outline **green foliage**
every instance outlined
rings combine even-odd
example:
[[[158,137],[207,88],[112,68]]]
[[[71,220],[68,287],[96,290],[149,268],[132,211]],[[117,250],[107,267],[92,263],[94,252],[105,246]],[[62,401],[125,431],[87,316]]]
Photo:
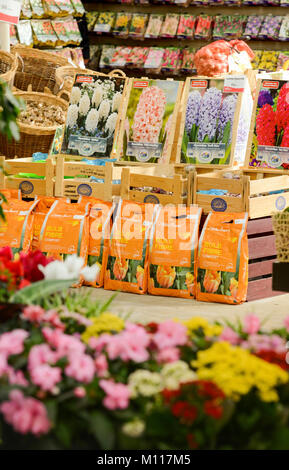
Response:
[[[21,111],[24,107],[24,102],[20,99],[13,95],[12,91],[6,83],[0,81],[0,133],[7,136],[10,141],[12,139],[19,140],[20,136],[19,131],[16,120]]]
[[[77,278],[73,280],[45,280],[36,282],[16,292],[10,299],[10,303],[20,303],[28,305],[31,304],[35,304],[35,303],[39,305],[39,301],[48,297],[56,292],[59,292],[70,287],[72,284],[77,282]]]

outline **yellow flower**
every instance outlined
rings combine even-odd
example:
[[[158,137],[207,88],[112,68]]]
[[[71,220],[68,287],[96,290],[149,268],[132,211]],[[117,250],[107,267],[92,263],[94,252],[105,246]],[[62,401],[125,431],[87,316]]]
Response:
[[[188,331],[188,334],[192,336],[193,335],[198,331],[196,330],[202,329],[204,332],[205,336],[209,336],[210,337],[214,336],[218,336],[222,333],[223,327],[219,325],[210,325],[208,321],[205,319],[201,317],[193,317],[188,320],[181,322],[187,327]]]
[[[82,335],[82,340],[87,343],[91,337],[96,337],[104,333],[118,332],[124,329],[124,322],[121,318],[108,312],[104,312],[98,317],[92,319],[93,323],[92,325],[88,326]]]
[[[278,401],[278,394],[274,387],[287,383],[289,380],[289,374],[275,364],[271,364],[251,354],[250,352],[239,347],[235,347],[226,342],[214,343],[209,349],[203,351],[199,351],[197,355],[197,360],[192,361],[192,365],[196,370],[199,379],[211,380],[217,384],[224,392],[229,397],[236,401],[253,389],[257,389],[257,393],[262,401]]]

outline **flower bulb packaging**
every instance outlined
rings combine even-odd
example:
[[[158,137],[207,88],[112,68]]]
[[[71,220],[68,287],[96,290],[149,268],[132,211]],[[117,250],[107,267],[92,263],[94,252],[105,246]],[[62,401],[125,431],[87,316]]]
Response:
[[[110,157],[115,143],[115,131],[118,121],[119,110],[121,109],[124,91],[127,79],[119,77],[98,76],[83,74],[77,74],[75,78],[75,82],[71,92],[70,104],[68,109],[61,151],[62,154],[95,157]]]
[[[246,160],[247,165],[251,168],[267,168],[279,170],[284,170],[289,168],[289,82],[284,80],[260,79],[257,84],[256,97],[254,105],[248,142]]]
[[[149,269],[148,290],[149,294],[180,297],[187,298],[195,298],[195,293],[196,265],[199,224],[202,210],[196,206],[191,205],[187,207],[183,205],[173,206],[168,205],[159,208],[155,224],[151,233],[149,255]]]
[[[174,136],[176,119],[182,86],[181,82],[170,80],[131,79],[128,89],[128,97],[126,115],[121,129],[123,147],[122,156],[122,160],[135,162],[148,163],[169,163],[171,154]]]
[[[233,304],[237,304],[245,301],[247,292],[248,280],[248,243],[246,230],[248,219],[248,213],[233,213],[211,212],[208,216],[205,223],[199,240],[198,257],[198,268],[196,298],[201,301],[217,302]]]
[[[189,163],[201,167],[213,166],[224,167],[232,165],[238,142],[238,161],[245,161],[246,143],[237,139],[238,130],[242,115],[242,135],[248,135],[249,131],[252,108],[252,99],[249,81],[246,75],[229,75],[223,78],[210,78],[206,77],[188,78],[185,85],[183,103],[184,103],[182,115],[179,142],[177,150],[177,157],[181,163]]]
[[[155,217],[158,206],[153,204],[138,203],[120,200],[110,235],[108,257],[104,282],[105,289],[116,290],[141,294],[145,294],[147,290],[148,268],[148,246],[150,234],[152,227],[155,222]]]

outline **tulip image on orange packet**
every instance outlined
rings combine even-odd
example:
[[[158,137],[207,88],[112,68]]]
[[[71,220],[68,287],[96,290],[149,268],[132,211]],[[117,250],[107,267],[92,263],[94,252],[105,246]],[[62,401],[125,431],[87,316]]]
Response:
[[[102,287],[104,280],[104,273],[107,262],[108,250],[108,246],[111,228],[111,220],[113,211],[115,207],[112,203],[100,200],[94,200],[89,215],[89,230],[88,253],[88,257],[87,262],[88,266],[96,265],[97,268],[94,282],[90,283],[85,282],[85,284],[95,287]]]
[[[246,300],[248,281],[248,244],[246,228],[247,228],[248,217],[248,213],[229,213],[211,212],[208,216],[205,223],[199,240],[198,259],[197,292],[196,296],[198,300],[202,301],[238,304]]]
[[[159,206],[152,204],[138,203],[121,200],[118,206],[115,219],[112,228],[109,244],[109,250],[104,282],[104,289],[118,290],[135,293],[144,294],[147,290],[148,266],[148,245],[151,228],[155,220],[155,215]]]
[[[13,252],[16,253],[22,251],[29,251],[31,247],[33,235],[33,224],[34,218],[33,209],[39,203],[36,201],[28,202],[16,199],[7,199],[7,202],[3,202],[2,206],[5,217],[5,221],[1,221],[0,226],[0,247],[9,246],[11,247]]]
[[[155,295],[161,295],[188,298],[195,298],[196,263],[198,240],[198,233],[201,214],[202,210],[196,206],[187,207],[183,205],[177,206],[166,206],[159,209],[155,224],[151,234],[149,254],[149,270],[148,293]]]

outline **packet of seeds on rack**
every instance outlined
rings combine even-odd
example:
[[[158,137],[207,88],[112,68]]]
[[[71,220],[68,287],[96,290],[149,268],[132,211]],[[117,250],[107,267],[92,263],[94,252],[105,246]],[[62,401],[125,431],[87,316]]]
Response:
[[[69,44],[80,45],[82,39],[77,22],[74,18],[70,17],[64,20],[64,25],[68,38],[68,42]]]
[[[30,1],[28,0],[23,0],[21,9],[21,13],[20,18],[23,19],[31,19],[32,17],[32,10],[30,5]]]
[[[218,166],[222,167],[232,165],[237,143],[237,134],[240,121],[240,112],[244,99],[247,104],[247,114],[250,114],[250,103],[252,107],[252,100],[249,83],[246,75],[231,75],[224,78],[187,78],[185,86],[183,100],[185,104],[182,117],[179,143],[177,149],[177,154],[180,158],[181,163],[193,164],[199,167]],[[240,159],[245,159],[246,144],[244,140],[243,149],[239,149]],[[247,124],[248,130],[250,125],[250,115]]]
[[[148,14],[136,13],[132,15],[132,17],[129,29],[129,36],[133,37],[137,39],[141,39],[144,38],[146,27],[148,20]]]
[[[179,21],[180,16],[177,14],[167,14],[163,23],[160,35],[162,37],[166,37],[170,38],[175,37],[177,32]]]
[[[110,33],[112,30],[115,20],[116,16],[115,12],[100,12],[96,22],[95,23],[93,29],[93,31],[97,33],[97,34]]]
[[[81,1],[82,0],[71,0],[71,2],[73,6],[74,10],[74,14],[73,15],[77,17],[81,17],[85,14],[85,10],[83,5]]]
[[[93,31],[94,25],[96,24],[99,14],[98,12],[94,11],[90,11],[86,13],[86,18],[88,31]]]
[[[289,39],[289,15],[288,15],[284,17],[283,18],[280,29],[279,34],[279,40],[286,41]]]
[[[56,17],[60,15],[60,13],[59,6],[58,8],[56,1],[58,0],[43,0],[43,5],[46,17],[48,16],[54,18],[52,17]]]
[[[64,21],[60,19],[56,19],[51,22],[52,24],[52,26],[56,34],[58,39],[57,42],[57,46],[62,46],[67,45],[70,43],[69,39],[69,35],[68,35],[65,27],[65,23]]]
[[[62,16],[73,15],[74,13],[74,9],[70,0],[56,0],[57,5],[60,11],[60,15]]]
[[[45,16],[45,12],[43,7],[42,0],[30,0],[30,4],[32,12],[32,18],[44,18]]]
[[[283,170],[289,168],[289,102],[288,98],[289,94],[289,81],[281,80],[262,79],[258,80],[255,100],[247,151],[247,164],[251,168],[269,168],[273,170]],[[283,203],[285,209],[285,200],[281,197],[275,202],[280,205],[275,207],[279,210]]]
[[[17,26],[18,37],[20,43],[29,47],[33,47],[33,38],[31,26],[30,21],[26,20],[20,20]]]
[[[57,37],[54,31],[50,20],[32,20],[31,23],[33,34],[34,41],[34,45],[42,47],[45,46],[55,46],[57,42]]]
[[[132,15],[131,13],[118,12],[120,13],[117,13],[115,23],[112,31],[114,35],[115,35],[123,37],[127,37],[130,23]]]
[[[145,38],[157,38],[160,36],[160,32],[162,27],[164,17],[163,15],[155,14],[151,14],[149,18],[148,25],[145,34]]]
[[[99,68],[106,68],[110,66],[111,60],[114,54],[115,48],[115,46],[105,45],[103,47],[102,45],[102,50],[100,59],[99,64]]]
[[[172,149],[178,104],[182,87],[180,82],[171,80],[131,79],[128,94],[128,102],[123,130],[123,153],[122,160],[133,162],[150,163],[165,163],[169,162]]]
[[[109,157],[113,148],[116,127],[118,119],[118,113],[121,106],[124,88],[126,83],[126,79],[119,77],[96,76],[76,74],[75,82],[71,92],[70,104],[68,110],[64,135],[61,153],[71,155],[76,155],[94,157]]]
[[[11,24],[10,25],[10,45],[14,46],[15,45],[19,43],[19,41],[17,37],[16,26]]]

